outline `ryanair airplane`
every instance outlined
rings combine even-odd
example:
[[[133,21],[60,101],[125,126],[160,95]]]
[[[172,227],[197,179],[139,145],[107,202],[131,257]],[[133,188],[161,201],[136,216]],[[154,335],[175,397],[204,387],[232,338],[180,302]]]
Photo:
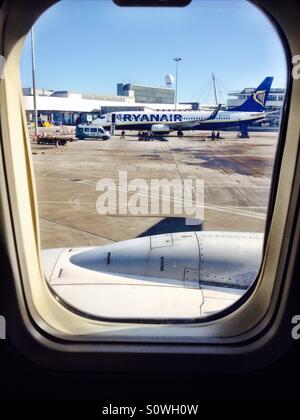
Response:
[[[266,118],[265,106],[271,86],[273,81],[273,77],[266,77],[262,83],[257,88],[241,105],[228,110],[220,111],[212,118],[211,111],[204,110],[196,111],[160,111],[144,112],[130,111],[105,114],[93,121],[93,125],[99,125],[109,130],[111,125],[115,123],[115,128],[121,130],[150,130],[155,134],[167,134],[175,130],[179,136],[183,136],[183,131],[194,130],[219,130],[238,127],[243,135],[247,136],[247,128],[249,124]]]

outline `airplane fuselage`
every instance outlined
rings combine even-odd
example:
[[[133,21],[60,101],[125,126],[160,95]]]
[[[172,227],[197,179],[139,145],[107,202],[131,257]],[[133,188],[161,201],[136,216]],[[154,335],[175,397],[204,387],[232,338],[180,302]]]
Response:
[[[129,112],[118,112],[114,114],[115,118],[115,128],[122,130],[152,130],[154,126],[161,125],[167,127],[171,131],[204,130],[217,130],[235,127],[243,125],[247,125],[253,122],[265,118],[265,112],[248,112],[226,111],[219,111],[218,115],[213,119],[208,118],[211,114],[210,110],[204,111],[179,111]],[[110,128],[113,122],[113,114],[106,114],[93,121],[93,124],[98,124],[107,129]]]

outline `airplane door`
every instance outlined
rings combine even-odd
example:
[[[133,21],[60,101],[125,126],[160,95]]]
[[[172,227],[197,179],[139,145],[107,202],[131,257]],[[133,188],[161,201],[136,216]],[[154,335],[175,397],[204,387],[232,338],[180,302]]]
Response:
[[[113,135],[114,135],[116,123],[116,115],[117,114],[113,113],[111,115],[111,127],[110,134]]]

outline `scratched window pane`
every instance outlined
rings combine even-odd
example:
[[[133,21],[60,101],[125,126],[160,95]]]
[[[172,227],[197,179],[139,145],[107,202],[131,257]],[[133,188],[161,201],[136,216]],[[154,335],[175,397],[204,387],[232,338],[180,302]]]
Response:
[[[69,1],[58,2],[40,17],[26,39],[21,62],[23,94],[36,182],[40,232],[45,277],[54,295],[71,310],[94,318],[131,322],[192,322],[226,310],[239,300],[256,279],[260,268],[275,155],[278,141],[287,81],[286,59],[280,38],[270,22],[259,9],[245,1],[195,1],[183,8],[120,8],[111,1]]]

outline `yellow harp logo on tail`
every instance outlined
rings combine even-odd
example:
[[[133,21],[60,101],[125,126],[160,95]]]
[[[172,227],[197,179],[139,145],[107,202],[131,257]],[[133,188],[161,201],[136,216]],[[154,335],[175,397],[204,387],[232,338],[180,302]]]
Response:
[[[260,90],[253,93],[253,99],[258,103],[263,106],[264,106],[266,91],[264,90]]]

